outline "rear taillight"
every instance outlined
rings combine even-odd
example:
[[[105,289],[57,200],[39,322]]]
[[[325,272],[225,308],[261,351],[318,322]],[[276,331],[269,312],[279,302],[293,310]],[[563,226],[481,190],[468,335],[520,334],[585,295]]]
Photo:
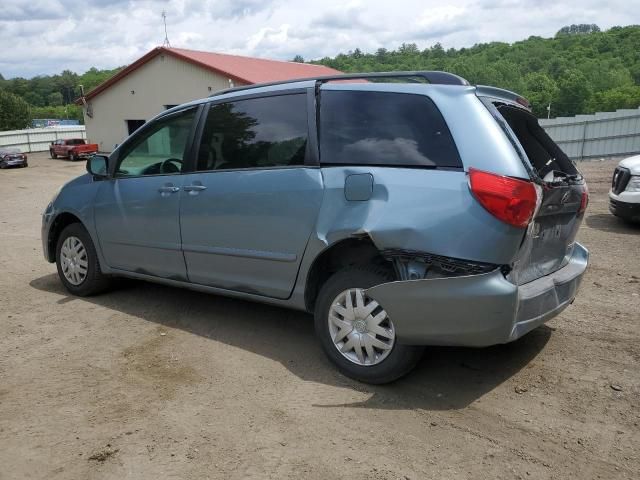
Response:
[[[538,206],[540,198],[537,190],[532,182],[513,178],[469,168],[469,182],[472,193],[484,208],[497,218],[502,221],[518,228],[525,228],[531,220]]]
[[[579,209],[578,214],[579,215],[585,212],[587,208],[589,199],[589,194],[588,189],[586,183],[585,183],[583,192],[582,193],[581,197],[581,201]]]

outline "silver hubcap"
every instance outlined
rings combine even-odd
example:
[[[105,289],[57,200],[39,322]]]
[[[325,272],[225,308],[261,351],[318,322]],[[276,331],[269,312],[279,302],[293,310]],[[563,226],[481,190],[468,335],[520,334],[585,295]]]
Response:
[[[60,260],[62,272],[68,282],[76,286],[81,284],[86,278],[88,270],[88,261],[86,249],[78,237],[70,236],[63,242],[60,253]]]
[[[358,365],[367,366],[375,365],[383,361],[389,354],[394,346],[395,338],[395,332],[394,327],[385,310],[374,300],[367,297],[363,289],[355,288],[343,291],[332,302],[328,317],[329,332],[336,348],[348,360]]]

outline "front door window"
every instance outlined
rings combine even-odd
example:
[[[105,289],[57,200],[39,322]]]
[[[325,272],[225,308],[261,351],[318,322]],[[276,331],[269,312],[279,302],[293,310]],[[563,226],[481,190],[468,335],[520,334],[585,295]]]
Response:
[[[125,151],[120,157],[119,163],[115,173],[117,177],[125,177],[176,174],[181,172],[187,149],[188,138],[192,128],[196,109],[190,109],[156,121],[142,131],[125,147]]]

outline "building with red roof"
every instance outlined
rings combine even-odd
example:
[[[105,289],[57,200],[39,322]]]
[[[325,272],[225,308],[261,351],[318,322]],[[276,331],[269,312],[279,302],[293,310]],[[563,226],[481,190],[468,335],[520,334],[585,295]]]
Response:
[[[234,86],[337,74],[339,71],[323,66],[183,49],[158,46],[86,94],[78,103],[84,104],[84,114],[88,140],[99,144],[100,151],[110,151],[145,122],[165,109],[190,101],[208,96],[215,92]]]

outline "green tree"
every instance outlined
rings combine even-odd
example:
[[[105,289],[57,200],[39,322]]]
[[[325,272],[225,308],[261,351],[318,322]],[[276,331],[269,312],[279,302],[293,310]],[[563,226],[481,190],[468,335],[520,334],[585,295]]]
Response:
[[[585,106],[591,91],[590,85],[587,83],[586,78],[581,71],[574,69],[569,69],[564,72],[558,80],[558,92],[555,103],[557,116],[571,115],[575,112],[581,112],[585,111]]]
[[[473,83],[493,85],[515,91],[531,100],[536,115],[546,115],[546,105],[551,101],[553,115],[574,115],[580,113],[590,113],[599,109],[613,109],[634,105],[640,80],[640,26],[613,27],[603,32],[595,24],[577,24],[563,27],[553,39],[534,36],[511,44],[500,42],[483,43],[459,49],[443,47],[439,42],[432,46],[403,43],[395,50],[380,48],[376,51],[364,52],[358,48],[313,62],[348,72],[392,71],[397,70],[443,70],[459,74]],[[56,75],[43,75],[28,79],[22,78],[0,79],[0,88],[21,98],[35,108],[50,105],[69,105],[69,112],[76,111],[73,102],[80,94],[80,84],[87,93],[123,68],[100,70],[94,67],[81,74],[66,70]],[[60,113],[54,109],[48,117],[64,117],[64,112]],[[303,62],[302,56],[297,55],[293,60]],[[77,118],[82,119],[79,109]]]
[[[385,62],[388,56],[388,52],[386,48],[379,48],[376,52],[375,56],[378,62]]]
[[[83,115],[82,108],[76,105],[70,104],[71,105],[59,106],[31,107],[31,118],[34,119],[40,118],[41,119],[72,119],[77,120],[81,123],[83,123]]]
[[[431,47],[430,52],[430,56],[434,57],[436,58],[445,56],[445,52],[443,47],[439,42],[437,43]]]
[[[617,109],[629,108],[628,109],[640,108],[640,86],[634,85],[629,85],[595,93],[588,102],[588,109],[591,111],[614,111]]]
[[[63,94],[59,92],[54,92],[50,94],[49,94],[47,98],[47,104],[51,106],[58,106],[63,105]]]
[[[292,61],[298,63],[304,63],[304,58],[300,55],[295,55]]]
[[[531,102],[533,113],[539,117],[545,117],[547,113],[547,108],[549,104],[554,102],[558,95],[559,91],[556,82],[545,73],[535,72],[526,75],[524,81],[524,87],[527,94],[527,99]]]
[[[418,54],[419,52],[417,45],[414,43],[404,43],[399,47],[398,52],[401,55],[411,55]]]
[[[46,106],[52,101],[56,104],[72,104],[80,93],[79,85],[83,85],[86,93],[119,71],[124,67],[119,67],[115,69],[106,70],[90,69],[82,75],[66,70],[58,75],[46,76],[37,76],[30,79],[19,78],[6,79],[0,83],[5,90],[21,97],[31,105],[36,106]],[[63,97],[60,102],[58,94]]]
[[[33,106],[43,106],[44,104],[40,95],[39,96],[36,92],[30,91],[31,92],[27,92],[23,98],[27,103]]]
[[[551,102],[553,115],[570,115],[593,112],[596,107],[634,104],[634,86],[640,86],[640,26],[613,27],[602,32],[596,24],[578,24],[565,27],[553,38],[531,37],[511,44],[500,42],[484,43],[459,49],[447,48],[438,43],[431,46],[420,46],[405,42],[396,50],[379,49],[371,53],[355,51],[316,62],[347,72],[410,70],[443,70],[459,74],[473,83],[493,85],[517,92],[530,99],[536,114],[546,116],[546,106]]]
[[[600,32],[600,28],[595,24],[571,24],[573,25],[563,27],[556,33],[556,37],[561,36],[583,34],[588,34],[598,32]]]
[[[30,116],[29,105],[21,98],[11,93],[1,90],[0,91],[0,131],[22,129],[27,127],[30,121]]]

